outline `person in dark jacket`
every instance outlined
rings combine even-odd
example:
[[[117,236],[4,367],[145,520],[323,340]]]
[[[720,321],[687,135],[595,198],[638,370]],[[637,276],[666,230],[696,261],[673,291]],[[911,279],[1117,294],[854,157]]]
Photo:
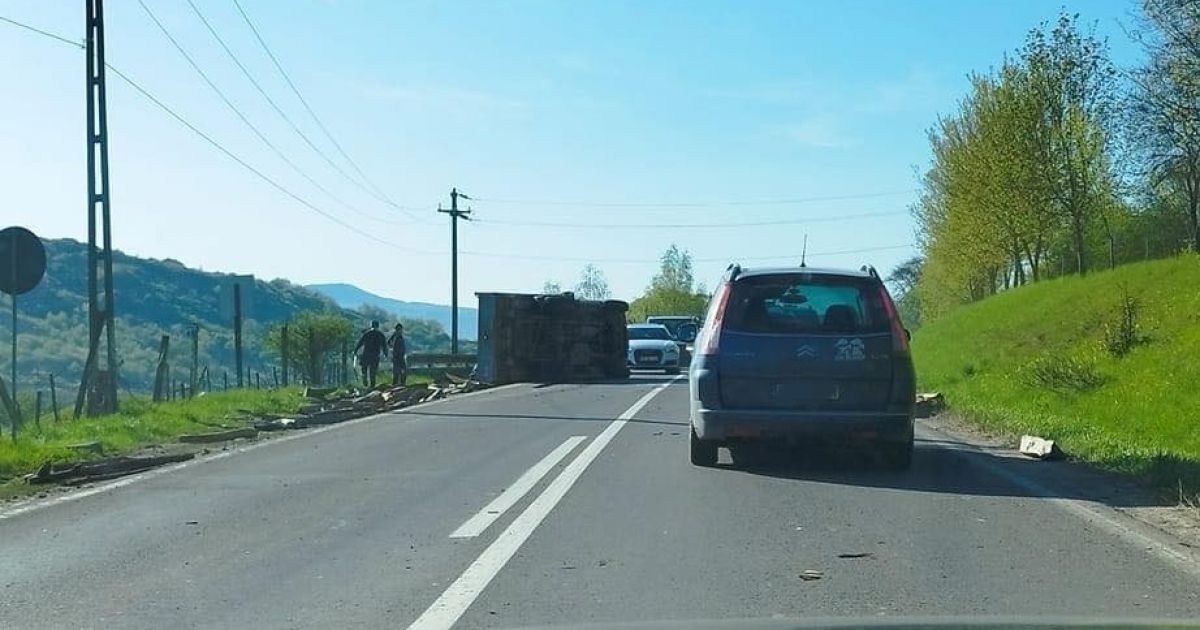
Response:
[[[355,347],[354,353],[358,353],[361,348],[360,363],[363,374],[364,385],[370,388],[374,388],[376,384],[376,376],[380,361],[387,345],[387,339],[379,329],[379,321],[372,321],[369,329],[363,333]]]
[[[393,386],[402,385],[406,384],[406,343],[403,333],[403,325],[400,323],[395,323],[394,332],[388,340],[388,345],[391,351],[393,375]]]

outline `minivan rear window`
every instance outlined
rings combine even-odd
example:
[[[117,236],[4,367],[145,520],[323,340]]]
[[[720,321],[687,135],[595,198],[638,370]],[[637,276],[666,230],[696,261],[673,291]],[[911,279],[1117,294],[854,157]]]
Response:
[[[747,276],[735,281],[726,310],[724,328],[729,331],[774,334],[869,334],[891,332],[877,282],[869,279],[827,274],[795,273]]]

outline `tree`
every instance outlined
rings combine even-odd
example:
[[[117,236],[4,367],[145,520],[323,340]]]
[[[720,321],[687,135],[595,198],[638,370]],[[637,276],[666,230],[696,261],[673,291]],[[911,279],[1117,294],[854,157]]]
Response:
[[[1088,271],[1086,235],[1092,218],[1103,218],[1100,213],[1107,202],[1103,195],[1115,189],[1111,153],[1116,142],[1117,72],[1108,57],[1107,45],[1090,34],[1081,34],[1076,24],[1077,16],[1062,15],[1048,36],[1044,27],[1031,31],[1022,52],[1023,61],[1030,74],[1034,91],[1041,104],[1040,130],[1037,156],[1043,166],[1041,170],[1054,205],[1069,226],[1077,273],[1084,274]]]
[[[1144,174],[1150,178],[1152,187],[1177,191],[1182,202],[1182,211],[1187,220],[1190,244],[1193,250],[1200,251],[1200,5],[1194,0],[1143,0],[1143,21],[1150,32],[1135,35],[1148,54],[1148,65],[1129,74],[1136,85],[1129,110],[1134,120],[1126,126],[1133,131],[1133,142],[1141,151],[1145,166]]]
[[[703,317],[708,298],[707,293],[695,283],[691,254],[672,244],[660,258],[660,268],[643,295],[631,302],[626,318],[631,322],[642,322],[649,315],[689,315],[699,317]]]
[[[561,285],[556,281],[548,280],[543,284],[542,291],[543,294],[559,294],[563,292]]]
[[[695,284],[692,257],[687,251],[680,249],[673,243],[660,258],[660,269],[651,282],[651,289],[668,290],[687,293],[693,293]]]
[[[356,310],[366,321],[380,321],[381,325],[391,321],[396,318],[396,315],[377,306],[369,304],[362,304]]]
[[[307,312],[294,317],[288,324],[288,354],[289,368],[305,376],[307,382],[316,385],[324,384],[324,367],[345,345],[354,343],[355,327],[349,319],[338,315]],[[283,357],[282,324],[269,331],[264,344],[267,349]]]
[[[580,299],[591,300],[607,300],[612,296],[606,279],[603,273],[598,267],[593,264],[588,264],[583,269],[579,283],[575,286],[575,293]]]

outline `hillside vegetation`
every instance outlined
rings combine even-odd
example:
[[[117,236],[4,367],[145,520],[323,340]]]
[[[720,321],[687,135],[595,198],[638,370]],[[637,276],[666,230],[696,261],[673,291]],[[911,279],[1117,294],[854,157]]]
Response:
[[[186,374],[191,362],[191,326],[198,323],[198,365],[207,369],[214,388],[222,388],[226,374],[236,384],[235,361],[231,313],[221,305],[228,297],[231,275],[188,268],[178,261],[137,258],[118,251],[114,253],[115,326],[122,391],[147,392],[152,389],[161,335],[171,336],[169,359],[175,376]],[[55,375],[60,407],[73,399],[87,353],[87,245],[70,239],[46,239],[47,271],[41,284],[28,294],[18,297],[18,391],[30,395],[33,389],[47,390],[50,373]],[[369,308],[352,311],[339,308],[331,299],[281,278],[269,281],[255,280],[252,289],[244,288],[243,358],[246,369],[261,373],[263,384],[271,383],[280,358],[264,347],[264,339],[273,328],[304,313],[325,313],[344,317],[360,327],[372,317],[390,321],[395,315]],[[449,337],[436,321],[403,319],[411,352],[437,352],[449,349]],[[6,346],[0,357],[4,379],[9,379],[9,356],[7,345],[11,329],[8,296],[0,294],[0,338]]]
[[[1171,259],[1132,264],[1085,277],[1071,276],[1020,287],[958,309],[923,326],[914,334],[913,349],[922,388],[944,392],[952,408],[986,429],[1005,435],[1029,433],[1055,439],[1071,454],[1116,470],[1137,474],[1172,489],[1180,481],[1193,492],[1200,488],[1200,433],[1195,429],[1200,407],[1200,301],[1200,255],[1188,253]]]

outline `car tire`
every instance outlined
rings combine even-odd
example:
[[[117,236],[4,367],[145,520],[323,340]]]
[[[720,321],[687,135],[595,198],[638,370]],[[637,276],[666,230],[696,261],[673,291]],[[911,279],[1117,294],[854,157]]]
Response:
[[[886,443],[880,446],[880,452],[885,466],[888,470],[897,471],[905,471],[911,468],[915,446],[912,439],[901,442],[892,442]]]
[[[712,467],[716,465],[718,460],[718,443],[710,440],[701,440],[696,434],[694,428],[689,431],[690,437],[689,451],[690,461],[693,465],[703,467]]]

